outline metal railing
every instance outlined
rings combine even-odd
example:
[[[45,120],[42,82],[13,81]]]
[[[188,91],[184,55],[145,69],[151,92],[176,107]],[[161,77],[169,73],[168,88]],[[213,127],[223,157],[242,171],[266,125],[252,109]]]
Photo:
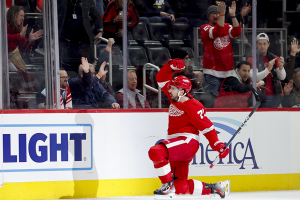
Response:
[[[95,43],[97,40],[100,40],[104,42],[108,43],[108,39],[101,37],[97,37],[96,39],[95,37],[94,45],[94,56],[96,60],[98,60],[97,55],[97,45]],[[109,82],[112,86],[112,53],[109,53]],[[112,48],[110,48],[109,51],[112,52]]]
[[[148,89],[154,92],[158,93],[158,108],[161,108],[161,89],[159,86],[158,89],[152,87],[146,84],[146,71],[147,67],[150,67],[156,69],[158,71],[160,71],[160,68],[157,66],[150,63],[146,63],[143,67],[143,95],[145,98],[146,100],[146,89]]]

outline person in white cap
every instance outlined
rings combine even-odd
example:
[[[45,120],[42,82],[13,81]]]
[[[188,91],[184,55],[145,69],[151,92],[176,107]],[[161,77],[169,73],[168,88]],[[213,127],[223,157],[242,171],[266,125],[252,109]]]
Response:
[[[261,87],[262,90],[258,92],[262,101],[260,108],[269,107],[274,108],[278,107],[281,101],[283,94],[283,90],[280,81],[285,79],[286,73],[284,67],[284,57],[279,57],[269,52],[270,43],[268,35],[265,33],[261,33],[257,35],[257,75],[257,80],[263,80],[265,83],[265,87]],[[248,58],[248,62],[250,62],[253,68],[252,57]],[[252,69],[249,76],[251,77],[253,76]]]

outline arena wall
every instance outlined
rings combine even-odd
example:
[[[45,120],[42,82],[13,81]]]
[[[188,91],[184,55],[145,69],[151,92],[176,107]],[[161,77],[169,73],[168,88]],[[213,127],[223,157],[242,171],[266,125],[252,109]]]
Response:
[[[47,199],[118,196],[151,195],[156,188],[160,186],[160,182],[156,176],[152,163],[148,157],[148,150],[160,140],[165,138],[168,125],[168,114],[166,109],[162,110],[143,110],[114,112],[106,110],[33,111],[4,111],[0,118],[2,124],[0,141],[2,145],[0,157],[3,162],[2,166],[3,170],[2,177],[3,186],[0,190],[0,199]],[[212,170],[208,167],[218,153],[211,150],[205,137],[201,135],[199,152],[190,164],[190,177],[205,182],[216,182],[222,180],[231,179],[231,192],[281,190],[300,190],[300,158],[299,154],[300,128],[300,110],[284,109],[286,110],[259,110],[250,119],[233,141],[230,147],[231,151],[228,157],[220,161]],[[225,142],[229,140],[248,115],[251,109],[242,110],[208,110],[208,116],[214,124],[220,139]]]

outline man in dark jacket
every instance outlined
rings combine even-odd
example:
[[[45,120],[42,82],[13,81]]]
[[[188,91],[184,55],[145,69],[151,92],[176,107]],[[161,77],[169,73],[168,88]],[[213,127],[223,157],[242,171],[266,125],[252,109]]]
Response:
[[[104,69],[106,62],[103,62],[98,73],[96,75],[93,65],[89,64],[86,58],[82,58],[82,63],[79,68],[79,73],[78,77],[71,79],[69,83],[72,95],[73,103],[73,108],[84,109],[89,109],[110,108],[119,109],[120,105],[117,102],[112,95],[110,95],[106,89],[102,85],[100,82],[100,78],[108,73]]]
[[[98,37],[102,37],[103,31],[103,22],[100,14],[95,5],[93,0],[58,0],[58,26],[59,30],[60,52],[60,62],[61,66],[67,71],[73,71],[77,72],[81,57],[86,57],[92,64],[94,61],[94,51],[93,46],[94,42],[94,38]],[[91,28],[94,26],[94,29]]]
[[[252,100],[251,96],[250,96],[253,90],[252,84],[252,80],[250,78],[250,68],[251,64],[249,62],[245,61],[240,61],[242,62],[239,62],[235,69],[233,73],[226,78],[224,80],[221,85],[220,89],[219,94],[214,105],[214,108],[242,108],[251,107],[252,105]],[[264,81],[258,81],[256,85],[259,89],[261,87],[260,86],[264,85]]]

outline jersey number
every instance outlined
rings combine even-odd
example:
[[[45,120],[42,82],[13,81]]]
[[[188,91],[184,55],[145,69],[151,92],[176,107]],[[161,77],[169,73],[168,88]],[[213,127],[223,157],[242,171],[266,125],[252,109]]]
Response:
[[[206,118],[206,114],[204,110],[204,109],[201,110],[196,113],[199,114],[201,119],[203,119],[205,115]]]
[[[206,31],[212,26],[207,25],[209,26],[205,26],[204,28],[204,31]]]

